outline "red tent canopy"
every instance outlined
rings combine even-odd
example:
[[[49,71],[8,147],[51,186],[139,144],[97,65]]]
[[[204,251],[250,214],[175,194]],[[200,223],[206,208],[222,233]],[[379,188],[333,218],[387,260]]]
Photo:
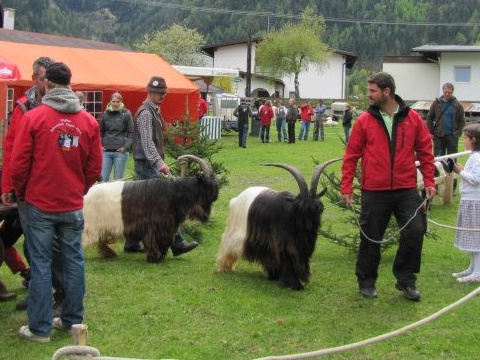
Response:
[[[38,57],[47,56],[67,64],[72,69],[72,78],[71,85],[74,90],[87,90],[104,91],[104,107],[110,99],[111,93],[119,90],[122,94],[126,106],[134,113],[146,96],[146,86],[152,75],[165,77],[169,93],[162,104],[162,113],[167,121],[182,120],[187,116],[192,120],[196,120],[198,115],[197,105],[199,96],[199,87],[174,68],[159,56],[155,54],[116,50],[105,50],[21,43],[0,41],[0,55],[4,56],[14,62],[20,70],[21,74],[19,79],[11,82],[7,85],[15,87],[15,97],[21,96],[32,84],[32,64]]]
[[[20,71],[16,64],[0,56],[0,82],[8,81],[12,81],[19,80],[21,77]]]

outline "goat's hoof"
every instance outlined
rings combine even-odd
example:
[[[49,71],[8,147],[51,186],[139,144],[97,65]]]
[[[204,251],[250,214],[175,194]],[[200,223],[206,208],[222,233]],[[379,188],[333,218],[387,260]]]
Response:
[[[158,256],[149,256],[151,255],[147,256],[147,262],[152,263],[159,263],[165,260],[165,256],[164,255]]]

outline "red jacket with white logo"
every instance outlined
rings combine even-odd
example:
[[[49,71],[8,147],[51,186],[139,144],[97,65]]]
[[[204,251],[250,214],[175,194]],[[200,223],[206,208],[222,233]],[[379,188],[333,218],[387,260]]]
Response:
[[[399,104],[399,112],[394,116],[391,140],[378,108],[372,106],[356,120],[349,139],[343,161],[342,169],[341,194],[353,194],[353,182],[358,161],[361,157],[361,165],[360,186],[362,190],[380,191],[406,189],[415,189],[417,185],[417,170],[415,164],[416,159],[420,162],[420,169],[423,176],[425,187],[434,187],[434,159],[430,134],[423,120],[420,115],[406,106],[401,98],[396,95],[395,99]]]
[[[87,191],[95,182],[100,177],[103,158],[100,135],[99,126],[96,120],[84,110],[74,113],[62,113],[46,105],[42,105],[27,112],[19,123],[12,153],[11,162],[16,165],[11,168],[13,185],[17,198],[22,199],[43,211],[60,212],[74,211],[83,208],[83,197]]]

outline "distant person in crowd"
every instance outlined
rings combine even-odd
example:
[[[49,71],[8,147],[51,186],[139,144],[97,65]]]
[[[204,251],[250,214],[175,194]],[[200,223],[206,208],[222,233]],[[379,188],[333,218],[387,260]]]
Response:
[[[248,134],[248,126],[249,118],[252,117],[252,111],[250,107],[245,98],[241,98],[241,102],[234,111],[233,114],[237,118],[238,130],[238,135],[239,147],[246,148],[246,142]]]
[[[114,173],[114,180],[119,180],[124,178],[125,170],[129,154],[129,150],[133,141],[133,122],[131,113],[124,105],[122,95],[118,92],[114,92],[111,97],[111,101],[107,105],[106,109],[102,116],[100,124],[100,129],[103,151],[102,180],[109,181],[110,175],[113,167]]]
[[[288,135],[288,143],[291,144],[295,143],[295,125],[299,115],[295,99],[291,98],[290,98],[288,102],[288,106],[286,118]]]
[[[75,94],[77,98],[79,101],[81,107],[84,108],[85,108],[84,104],[85,100],[85,95],[84,93],[80,91],[76,91]]]
[[[25,114],[19,126],[12,153],[12,163],[16,164],[12,169],[13,188],[19,201],[24,201],[25,207],[27,248],[30,256],[32,276],[29,284],[28,317],[28,324],[19,328],[19,335],[28,340],[38,342],[49,342],[52,327],[66,331],[71,329],[71,325],[83,323],[83,301],[85,293],[85,265],[81,241],[84,223],[83,216],[83,198],[88,189],[100,178],[102,159],[102,153],[98,121],[80,106],[79,101],[70,87],[71,71],[66,64],[57,62],[48,66],[45,73],[45,84],[46,92],[41,105]],[[60,317],[53,319],[52,282],[52,262],[55,255],[61,264],[61,283],[65,296]],[[59,253],[54,255],[54,242],[59,244]]]
[[[342,121],[345,137],[345,142],[348,143],[349,138],[350,134],[350,130],[352,126],[353,112],[350,104],[346,104],[345,107],[344,115]]]
[[[288,141],[288,137],[286,127],[286,121],[287,109],[284,105],[283,101],[278,99],[277,104],[276,112],[275,116],[278,141],[282,141],[282,135],[283,137],[283,141],[287,142]]]
[[[480,232],[477,230],[480,229],[480,123],[474,123],[467,126],[463,129],[465,149],[472,151],[464,166],[460,164],[456,163],[453,170],[460,176],[461,182],[459,190],[461,197],[458,211],[457,222],[457,230],[455,242],[455,246],[459,249],[470,253],[470,264],[467,269],[451,275],[456,278],[458,282],[463,283],[480,282]]]
[[[433,138],[434,156],[440,156],[457,153],[459,139],[462,134],[463,129],[465,125],[465,113],[462,105],[453,95],[454,89],[454,85],[450,83],[445,83],[442,88],[444,94],[433,101],[426,118],[428,128]],[[457,179],[454,179],[453,186],[454,192],[457,186]]]
[[[39,57],[33,62],[32,69],[32,76],[33,86],[26,91],[24,95],[17,100],[4,142],[2,172],[1,181],[1,195],[2,203],[6,205],[13,205],[17,202],[18,218],[12,217],[5,225],[4,232],[10,234],[9,242],[12,246],[7,246],[9,248],[6,255],[16,259],[18,269],[27,267],[20,263],[20,256],[13,244],[19,239],[22,234],[17,227],[20,220],[21,228],[25,229],[25,206],[24,202],[16,198],[13,190],[12,169],[14,165],[11,160],[11,156],[15,139],[17,135],[17,128],[21,125],[24,114],[42,104],[42,99],[46,93],[45,84],[45,73],[48,66],[54,63],[54,60],[49,57]],[[58,271],[54,271],[54,279],[55,297],[62,293],[59,280],[56,276]],[[28,297],[17,303],[16,310],[23,311],[27,309]],[[28,248],[24,240],[24,254],[28,263],[30,263]],[[57,261],[53,265],[55,270]],[[11,260],[7,259],[7,264]],[[12,237],[16,237],[15,241]]]
[[[458,142],[465,125],[465,116],[462,104],[453,96],[454,88],[453,84],[446,82],[443,86],[443,95],[433,101],[426,118],[428,128],[433,137],[434,149],[434,156],[439,156],[451,154],[458,152]]]
[[[416,287],[417,273],[420,273],[423,238],[426,231],[426,216],[421,210],[423,202],[417,190],[417,174],[416,159],[420,164],[420,170],[423,176],[426,196],[430,199],[435,195],[434,162],[430,134],[423,120],[418,113],[410,109],[399,96],[395,94],[395,81],[389,73],[379,72],[367,78],[369,106],[368,110],[357,118],[347,145],[343,160],[340,190],[344,201],[348,206],[353,205],[353,181],[356,175],[358,162],[361,158],[361,208],[359,216],[360,242],[356,265],[356,276],[361,296],[368,298],[378,298],[376,284],[381,256],[381,241],[393,213],[400,229],[399,243],[393,265],[393,273],[396,279],[395,289],[403,292],[405,298],[412,301],[420,301],[420,292]]]
[[[201,93],[201,94],[198,101],[198,116],[199,120],[203,117],[207,115],[208,111],[208,104],[204,97],[207,96],[203,93]]]
[[[315,118],[313,137],[313,141],[318,141],[319,137],[319,132],[320,134],[320,140],[323,141],[325,140],[323,121],[323,117],[325,113],[326,109],[326,105],[324,103],[322,99],[319,99],[317,105],[314,110]]]
[[[260,136],[262,144],[263,143],[269,143],[270,141],[270,129],[272,121],[272,119],[274,116],[274,112],[272,108],[271,102],[270,100],[266,100],[265,104],[260,108],[259,113],[261,125],[261,132]]]
[[[133,151],[135,171],[139,180],[153,179],[158,178],[161,174],[168,175],[171,173],[165,160],[163,130],[165,123],[161,113],[160,106],[167,94],[167,85],[164,78],[157,76],[153,76],[147,84],[147,97],[137,111],[134,117],[134,151]],[[178,256],[194,249],[198,246],[197,242],[193,241],[189,243],[185,240],[179,230],[176,235],[171,249],[174,256]],[[142,239],[126,238],[124,249],[125,252],[140,252],[144,251],[141,244]]]
[[[300,107],[300,111],[301,125],[298,140],[308,140],[308,135],[311,123],[312,117],[314,113],[313,109],[310,104],[310,101],[305,101]]]

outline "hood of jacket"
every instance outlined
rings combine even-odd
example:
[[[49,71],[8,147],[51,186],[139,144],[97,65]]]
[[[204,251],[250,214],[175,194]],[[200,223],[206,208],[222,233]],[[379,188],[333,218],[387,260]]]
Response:
[[[106,110],[106,111],[111,112],[119,112],[125,109],[125,104],[124,106],[123,102],[121,103],[120,103],[119,107],[115,109],[112,104],[110,101],[107,105]]]
[[[83,108],[80,104],[78,99],[75,94],[71,89],[67,88],[53,88],[42,98],[42,103],[60,112],[67,113],[76,113],[82,110]]]

